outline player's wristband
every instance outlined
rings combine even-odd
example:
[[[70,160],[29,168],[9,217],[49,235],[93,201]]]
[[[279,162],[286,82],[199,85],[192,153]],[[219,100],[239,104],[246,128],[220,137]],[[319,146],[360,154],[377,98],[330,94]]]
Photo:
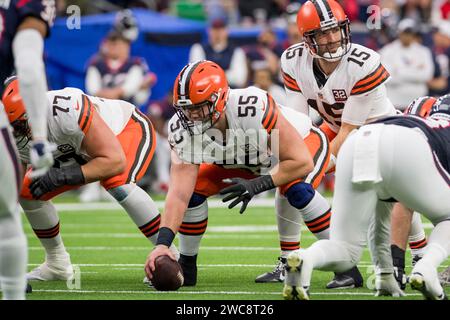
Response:
[[[274,183],[271,175],[263,175],[251,180],[250,181],[254,194],[258,194],[265,191],[273,189],[276,187]]]
[[[173,231],[169,228],[165,227],[163,227],[159,229],[158,239],[157,237],[156,245],[164,245],[168,247],[170,247],[175,237],[175,235]]]
[[[62,172],[64,176],[65,184],[70,185],[80,185],[85,183],[85,178],[80,165],[76,164],[77,165],[74,165],[62,168]]]

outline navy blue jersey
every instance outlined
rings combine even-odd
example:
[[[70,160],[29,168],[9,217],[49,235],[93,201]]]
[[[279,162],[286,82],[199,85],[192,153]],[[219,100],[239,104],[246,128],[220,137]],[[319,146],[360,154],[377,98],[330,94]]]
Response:
[[[149,68],[145,59],[140,57],[131,57],[121,65],[116,68],[111,67],[106,59],[101,55],[95,55],[90,61],[88,67],[95,67],[99,72],[101,76],[102,86],[104,88],[113,88],[122,85],[125,81],[126,76],[132,67],[137,66],[141,69],[144,76],[149,73]],[[135,104],[133,97],[127,101],[134,104]]]
[[[55,0],[0,0],[0,95],[3,90],[3,83],[6,78],[11,75],[14,70],[14,59],[12,51],[12,43],[18,28],[26,17],[35,17],[45,22],[47,26],[47,35],[49,34],[49,30],[54,21],[55,13]]]
[[[372,123],[383,123],[389,125],[396,125],[411,128],[418,128],[426,135],[429,145],[439,159],[439,161],[448,173],[450,173],[450,119],[446,120],[435,117],[424,119],[417,116],[393,116],[378,120]]]

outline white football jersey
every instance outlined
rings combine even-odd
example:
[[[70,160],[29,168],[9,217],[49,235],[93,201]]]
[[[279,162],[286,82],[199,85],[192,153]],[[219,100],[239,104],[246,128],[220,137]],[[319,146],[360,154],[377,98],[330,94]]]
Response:
[[[385,88],[383,84],[391,77],[380,61],[380,55],[374,51],[358,44],[352,44],[350,50],[344,55],[336,68],[329,76],[323,88],[319,85],[314,74],[313,65],[313,58],[305,44],[301,42],[290,47],[284,52],[281,58],[281,66],[283,79],[288,97],[286,105],[292,108],[306,110],[302,107],[293,105],[295,99],[288,99],[294,95],[302,95],[301,101],[306,101],[307,105],[316,110],[329,125],[333,131],[338,132],[342,122],[353,124],[358,126],[382,117],[395,114],[395,109],[387,97]]]
[[[75,161],[79,163],[84,163],[89,160],[88,156],[81,148],[82,142],[91,124],[94,112],[98,113],[116,136],[123,130],[130,118],[135,107],[131,104],[125,101],[100,98],[86,95],[81,89],[67,87],[61,90],[47,91],[48,105],[49,109],[47,122],[48,132],[48,140],[56,144],[57,149],[54,155],[56,161],[59,165],[63,165],[71,163]],[[19,150],[21,161],[25,163],[29,163],[29,143],[27,146]]]
[[[274,164],[271,158],[276,152],[275,142],[276,130],[272,131],[277,121],[280,112],[297,130],[303,138],[308,136],[312,125],[311,121],[306,115],[291,109],[276,104],[274,100],[267,92],[255,87],[249,87],[244,89],[230,89],[225,111],[228,127],[226,140],[224,139],[221,132],[215,128],[211,128],[201,135],[190,135],[184,127],[176,114],[171,119],[168,124],[169,142],[173,150],[175,150],[181,160],[192,164],[211,163],[222,165],[227,168],[245,168],[257,172]],[[271,148],[268,148],[268,140],[271,136]]]

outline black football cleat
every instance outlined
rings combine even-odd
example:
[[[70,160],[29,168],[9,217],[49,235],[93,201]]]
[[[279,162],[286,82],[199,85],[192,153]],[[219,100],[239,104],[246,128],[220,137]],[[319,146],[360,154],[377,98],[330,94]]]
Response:
[[[286,258],[280,257],[278,257],[278,261],[275,267],[272,271],[259,275],[255,280],[256,283],[268,283],[279,282],[283,282],[285,278],[286,260]]]
[[[180,264],[183,271],[184,278],[184,282],[183,286],[195,286],[197,281],[197,255],[192,256],[188,256],[181,254],[180,255],[178,262]]]
[[[31,285],[27,282],[26,290],[26,294],[32,293],[32,289]]]
[[[356,266],[348,271],[341,273],[335,273],[335,276],[332,281],[329,282],[326,287],[328,289],[347,289],[358,288],[363,286],[363,279],[361,274]]]

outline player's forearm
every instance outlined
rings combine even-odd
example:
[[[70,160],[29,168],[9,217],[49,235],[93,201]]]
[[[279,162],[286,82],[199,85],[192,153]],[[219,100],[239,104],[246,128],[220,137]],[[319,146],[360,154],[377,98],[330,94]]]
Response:
[[[125,159],[119,156],[111,157],[104,156],[106,157],[97,157],[93,159],[86,164],[81,167],[86,183],[90,183],[96,181],[100,181],[112,177],[121,173],[125,170]]]
[[[34,140],[45,140],[47,137],[47,117],[48,103],[46,94],[47,92],[47,87],[44,64],[42,59],[44,46],[42,36],[36,29],[25,29],[18,32],[13,41],[13,52],[15,60],[15,66],[19,80],[20,90],[28,114]]]
[[[337,157],[339,151],[342,145],[352,130],[357,128],[357,126],[350,125],[346,125],[346,126],[341,127],[337,135],[330,144],[331,153],[336,157]]]
[[[177,233],[182,223],[185,213],[187,209],[188,203],[178,198],[171,197],[168,195],[166,202],[164,213],[162,215],[160,227],[165,227],[171,229],[174,234]]]
[[[309,174],[314,168],[314,164],[311,157],[305,157],[304,159],[298,160],[289,160],[281,161],[271,172],[272,179],[275,185],[276,186],[280,186],[301,178],[303,178]]]

